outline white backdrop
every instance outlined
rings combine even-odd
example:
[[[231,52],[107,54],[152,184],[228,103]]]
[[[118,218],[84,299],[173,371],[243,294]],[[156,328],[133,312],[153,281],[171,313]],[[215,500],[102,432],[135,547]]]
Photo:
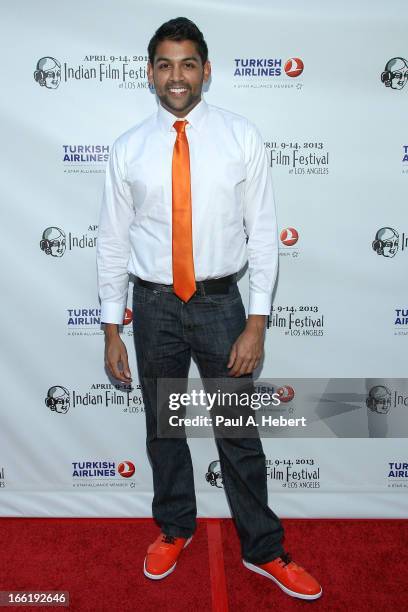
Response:
[[[271,506],[279,515],[288,517],[361,516],[404,517],[408,509],[408,487],[406,351],[408,329],[406,184],[408,180],[408,135],[405,130],[408,102],[404,58],[408,58],[408,6],[403,2],[304,2],[219,0],[182,2],[114,0],[62,2],[18,0],[2,10],[1,35],[3,46],[1,107],[3,159],[0,169],[3,218],[1,226],[3,253],[1,306],[3,363],[0,439],[0,511],[1,515],[56,516],[151,516],[152,474],[145,453],[145,428],[130,323],[123,328],[136,388],[129,393],[115,389],[105,374],[96,283],[95,240],[107,154],[114,138],[155,110],[156,100],[146,85],[146,46],[155,29],[166,20],[183,14],[197,23],[207,39],[214,74],[205,97],[208,102],[249,117],[262,132],[272,169],[281,237],[279,278],[266,337],[266,356],[259,378],[287,388],[288,398],[281,412],[299,416],[310,395],[299,379],[317,379],[314,397],[316,430],[313,438],[264,438]],[[217,457],[213,439],[192,439],[191,443],[200,516],[230,516],[220,480],[212,487],[205,477],[210,465]],[[381,77],[389,60],[403,58],[387,66],[400,74]],[[245,275],[239,285],[246,305],[248,279]]]

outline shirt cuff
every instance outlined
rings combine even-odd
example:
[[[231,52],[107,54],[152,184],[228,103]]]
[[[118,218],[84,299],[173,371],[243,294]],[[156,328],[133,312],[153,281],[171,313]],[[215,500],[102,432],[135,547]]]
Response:
[[[249,305],[248,314],[250,315],[252,314],[265,315],[269,316],[271,309],[271,302],[272,300],[269,294],[262,293],[258,293],[250,292],[249,299]]]
[[[105,302],[101,302],[101,323],[110,323],[122,325],[123,324],[124,316],[126,305],[121,303]]]

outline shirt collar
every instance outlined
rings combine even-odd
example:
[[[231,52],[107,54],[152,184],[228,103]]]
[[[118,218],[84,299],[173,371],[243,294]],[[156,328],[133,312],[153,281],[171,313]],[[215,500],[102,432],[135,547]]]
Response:
[[[160,127],[165,131],[175,131],[173,125],[175,121],[180,120],[187,119],[190,126],[199,131],[208,112],[208,104],[203,99],[183,118],[179,118],[168,111],[159,103],[157,116]]]

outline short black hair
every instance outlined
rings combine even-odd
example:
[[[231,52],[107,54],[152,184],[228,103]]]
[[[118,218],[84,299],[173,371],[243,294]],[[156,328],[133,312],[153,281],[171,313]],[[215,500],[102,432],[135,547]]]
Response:
[[[189,40],[195,43],[198,52],[204,65],[208,58],[208,48],[202,33],[192,21],[184,17],[180,17],[170,20],[159,27],[150,41],[148,47],[148,55],[150,63],[153,65],[156,51],[158,44],[167,39],[177,41]]]

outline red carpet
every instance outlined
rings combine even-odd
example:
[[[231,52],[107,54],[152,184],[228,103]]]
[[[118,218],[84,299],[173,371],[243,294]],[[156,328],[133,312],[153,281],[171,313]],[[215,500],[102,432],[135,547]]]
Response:
[[[142,568],[146,547],[158,535],[158,527],[149,519],[55,519],[1,518],[0,523],[0,590],[60,590],[70,592],[70,607],[29,607],[35,610],[65,610],[99,612],[182,612],[204,611],[223,612],[247,612],[271,610],[299,610],[305,607],[318,611],[404,611],[408,609],[408,584],[406,568],[408,561],[408,520],[329,520],[287,519],[283,521],[286,532],[285,547],[297,562],[312,572],[323,584],[323,597],[315,602],[306,602],[290,598],[270,581],[247,570],[240,561],[239,542],[231,520],[200,520],[196,536],[181,557],[175,572],[165,580],[154,582],[143,577]],[[27,610],[19,605],[15,610]]]
[[[279,610],[288,611],[306,609],[315,611],[346,612],[400,612],[408,610],[408,581],[407,574],[408,552],[408,520],[331,520],[287,519],[283,522],[285,529],[285,549],[292,554],[293,559],[312,573],[323,586],[323,595],[319,600],[308,602],[288,597],[270,581],[247,570],[239,561],[239,545],[231,522],[223,521],[224,558],[231,560],[226,572],[230,611],[251,612],[269,610]]]

